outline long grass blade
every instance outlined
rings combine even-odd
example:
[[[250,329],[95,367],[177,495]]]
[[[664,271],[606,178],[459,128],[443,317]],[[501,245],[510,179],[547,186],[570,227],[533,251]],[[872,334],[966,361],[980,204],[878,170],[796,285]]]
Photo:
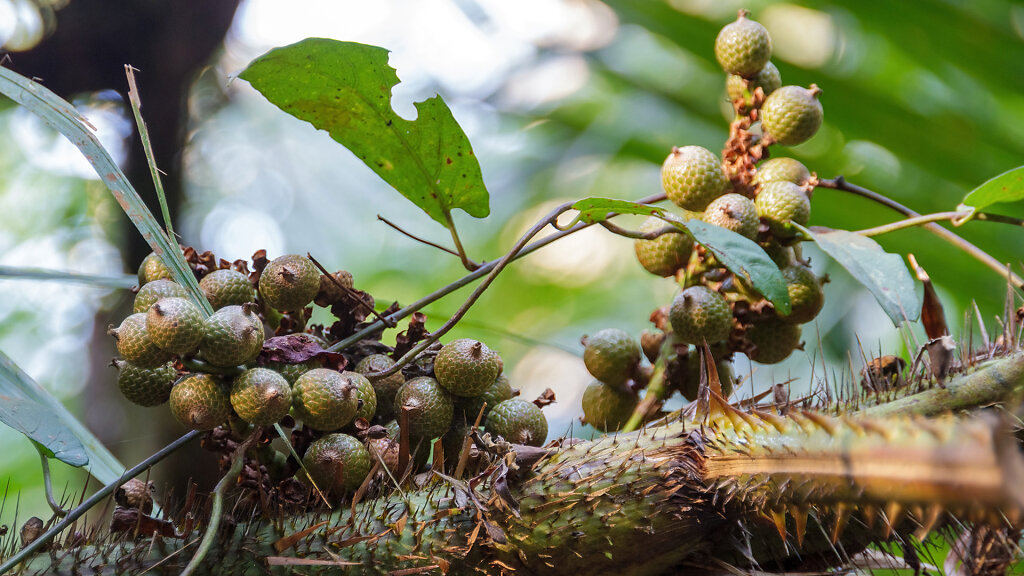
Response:
[[[84,274],[48,269],[0,265],[0,279],[21,280],[42,280],[84,284],[107,288],[126,289],[131,288],[138,282],[134,275],[106,276]]]
[[[165,228],[170,238],[175,238],[170,213],[155,157],[149,136],[148,129],[141,115],[141,101],[139,97],[134,75],[135,69],[129,65],[125,65],[125,70],[129,87],[129,99],[152,178],[164,221]]]

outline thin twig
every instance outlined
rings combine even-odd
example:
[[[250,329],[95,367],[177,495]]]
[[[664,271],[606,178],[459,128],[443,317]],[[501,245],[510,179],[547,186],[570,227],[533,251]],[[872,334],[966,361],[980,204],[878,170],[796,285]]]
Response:
[[[104,486],[74,509],[68,512],[67,516],[30,544],[11,557],[0,566],[0,574],[5,574],[26,558],[50,541],[58,534],[72,523],[85,514],[93,507],[129,479],[133,478],[174,452],[189,441],[203,433],[198,431],[190,431],[151,456],[125,472],[116,480]]]
[[[1005,264],[1000,262],[979,248],[952,232],[935,223],[926,223],[923,228],[949,242],[1009,280],[1017,288],[1024,288],[1024,280],[1008,269]],[[830,180],[819,180],[817,186],[851,193],[871,200],[909,217],[917,217],[922,215],[891,199],[866,188],[847,182],[844,177],[840,176]]]
[[[678,228],[673,226],[668,226],[651,231],[646,232],[629,230],[618,226],[605,220],[598,223],[607,230],[617,235],[629,238],[643,240],[652,240],[664,234],[671,233],[678,233],[683,234],[684,232]]]
[[[66,516],[68,512],[62,508],[53,496],[50,469],[47,456],[42,451],[37,448],[40,456],[44,480],[44,485],[46,500],[56,517],[62,517]]]
[[[257,428],[249,437],[237,447],[232,457],[232,462],[230,468],[217,484],[213,493],[213,499],[210,518],[198,549],[188,564],[181,572],[179,576],[190,576],[202,562],[214,542],[218,531],[223,510],[224,496],[229,486],[234,484],[243,467],[245,453],[249,447],[262,433],[262,428]]]
[[[461,257],[456,251],[441,245],[414,235],[398,226],[382,216],[378,214],[376,218],[402,234],[416,241],[440,250],[457,257]]]
[[[953,211],[951,212],[944,212],[912,217],[888,224],[857,231],[855,232],[861,236],[870,237],[880,235],[899,230],[920,226],[924,224],[941,221],[951,221],[966,215],[966,212],[961,212]]]
[[[128,97],[136,122],[146,158],[148,163],[165,224],[167,235],[171,242],[175,242],[175,237],[168,205],[154,154],[146,125],[141,114],[141,101],[139,97],[134,75],[136,69],[126,63],[125,70],[129,87]]]
[[[323,275],[329,279],[332,283],[374,316],[380,321],[387,323],[387,320],[380,315],[373,307],[368,304],[356,293],[354,289],[345,286],[340,283],[335,276],[331,273],[307,251],[307,256],[316,267],[320,270]],[[395,325],[390,323],[389,328]]]
[[[469,258],[463,246],[459,237],[453,220],[451,214],[448,210],[445,210],[444,215],[445,215],[446,225],[450,232],[458,255],[466,269],[472,272],[480,267],[480,265]]]

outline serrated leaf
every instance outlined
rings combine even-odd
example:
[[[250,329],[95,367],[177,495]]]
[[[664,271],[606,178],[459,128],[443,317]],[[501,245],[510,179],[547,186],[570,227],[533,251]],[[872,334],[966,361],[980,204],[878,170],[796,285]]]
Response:
[[[870,238],[845,230],[806,230],[819,246],[824,251],[848,271],[871,292],[895,325],[905,320],[913,321],[918,318],[922,306],[917,296],[913,280],[900,255],[886,253],[879,244]]]
[[[0,393],[0,421],[23,434],[39,446],[44,454],[76,467],[84,466],[90,462],[82,444],[69,428],[65,426],[46,408],[30,400]]]
[[[396,71],[388,65],[388,50],[375,46],[318,38],[310,38],[288,46],[274,49],[253,61],[240,75],[271,102],[290,114],[328,132],[332,138],[345,146],[388,183],[441,224],[450,227],[450,212],[458,207],[477,219],[489,215],[489,196],[482,179],[479,165],[468,139],[441,98],[437,96],[415,104],[418,115],[413,121],[403,119],[391,108],[391,90],[399,81]]]
[[[964,197],[961,206],[971,208],[975,211],[983,209],[993,204],[1005,202],[1012,202],[1024,200],[1024,165],[1003,173],[985,182],[973,190]]]
[[[6,405],[9,398],[14,400],[18,407],[13,416],[19,423],[22,414],[29,414],[36,420],[24,426],[43,434],[43,439],[29,435],[30,439],[36,440],[58,455],[60,451],[45,440],[56,431],[56,438],[67,442],[69,458],[74,456],[70,441],[63,431],[68,431],[84,452],[85,461],[77,464],[60,459],[74,466],[90,465],[89,471],[96,479],[105,484],[116,481],[126,469],[109,450],[63,406],[60,401],[33,380],[2,352],[0,352],[0,404]],[[27,435],[26,431],[17,426],[11,426]],[[10,425],[6,419],[0,416],[0,420]]]
[[[575,220],[591,224],[607,220],[610,215],[617,214],[658,215],[664,214],[664,209],[655,206],[623,200],[597,197],[590,197],[575,202],[571,207],[579,212]]]

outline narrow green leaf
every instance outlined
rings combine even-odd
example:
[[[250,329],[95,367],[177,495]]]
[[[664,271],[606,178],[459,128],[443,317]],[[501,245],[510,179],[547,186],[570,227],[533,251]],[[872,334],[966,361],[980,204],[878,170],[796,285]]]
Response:
[[[83,153],[124,211],[149,245],[161,257],[172,273],[173,279],[188,290],[191,297],[207,315],[213,314],[212,308],[199,287],[196,279],[176,243],[171,242],[154,217],[107,151],[102,146],[88,121],[70,104],[39,84],[0,66],[0,92],[35,114],[48,125],[62,134]]]
[[[966,195],[961,204],[961,208],[971,208],[975,211],[983,209],[995,203],[1012,202],[1024,200],[1024,165],[1003,173],[985,182]]]
[[[0,393],[0,421],[23,434],[38,445],[46,456],[53,457],[74,467],[81,467],[89,464],[89,459],[82,444],[69,428],[53,415],[47,408],[27,399]]]
[[[110,276],[100,276],[37,268],[8,266],[0,265],[0,278],[30,280],[41,280],[79,283],[108,288],[131,288],[137,284],[137,278],[132,275]]]
[[[578,201],[573,204],[572,209],[579,211],[576,220],[591,224],[607,220],[611,214],[661,215],[665,213],[664,209],[655,206],[623,200],[597,197],[590,197]]]
[[[67,429],[80,444],[84,451],[90,472],[96,479],[105,484],[115,481],[126,469],[107,448],[62,405],[60,401],[43,388],[24,372],[6,355],[0,352],[0,396],[0,403],[6,403],[6,397],[18,399],[36,408],[22,408],[34,413],[39,420]],[[47,443],[37,438],[32,438],[49,447]],[[43,431],[57,429],[46,427]],[[71,465],[82,466],[84,463]]]
[[[391,107],[391,90],[399,81],[395,70],[388,65],[388,51],[383,48],[356,43],[310,37],[293,45],[274,49],[253,61],[240,75],[271,102],[290,114],[328,132],[333,139],[344,145],[389,184],[442,225],[449,226],[447,215],[456,207],[479,219],[489,214],[489,196],[482,179],[479,165],[468,139],[441,98],[437,96],[415,104],[418,115],[416,120],[408,121],[397,115]]]
[[[886,253],[878,243],[871,239],[846,230],[805,230],[822,249],[848,271],[871,292],[895,325],[905,320],[915,321],[919,316],[922,305],[917,296],[913,280],[901,256],[894,254]]]

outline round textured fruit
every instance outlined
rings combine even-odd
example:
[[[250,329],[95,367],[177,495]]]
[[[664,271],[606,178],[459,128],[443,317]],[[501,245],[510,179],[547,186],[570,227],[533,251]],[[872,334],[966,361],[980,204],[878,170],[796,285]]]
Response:
[[[435,377],[440,385],[453,395],[464,397],[471,397],[480,395],[494,382],[503,369],[503,363],[499,355],[483,343],[472,339],[458,339],[444,346],[434,360]]]
[[[140,265],[138,271],[138,278],[140,287],[152,281],[159,279],[170,279],[173,277],[169,268],[164,264],[162,260],[155,252],[152,252],[146,256]]]
[[[435,379],[428,377],[418,377],[410,380],[401,387],[396,395],[395,402],[395,409],[400,415],[402,410],[406,410],[409,427],[409,436],[417,438],[437,438],[443,435],[450,425],[454,414],[454,406],[452,397],[443,389]]]
[[[669,199],[678,206],[688,210],[703,211],[710,202],[725,192],[728,186],[728,182],[718,158],[711,152],[699,146],[674,147],[663,164],[661,172],[663,187]]]
[[[761,121],[764,132],[770,135],[780,144],[792,146],[805,142],[815,134],[822,124],[823,110],[817,96],[822,91],[813,84],[809,90],[798,86],[785,86],[773,92],[765,101],[761,110]]]
[[[176,384],[172,389],[170,395],[170,407],[174,416],[182,425],[195,430],[210,430],[227,421],[231,413],[230,397],[217,378],[209,374],[201,373],[188,376]]]
[[[539,447],[543,445],[546,440],[548,429],[548,423],[541,409],[531,402],[516,397],[499,403],[489,412],[484,429],[493,435],[499,436],[512,443]]]
[[[203,317],[198,308],[190,301],[184,298],[171,297],[162,299],[152,305],[146,314],[146,326],[154,343],[162,349],[175,354],[184,355],[193,352],[203,338],[204,326]]]
[[[397,392],[405,382],[405,376],[399,371],[387,377],[371,381],[377,402],[376,414],[384,421],[395,417],[394,399]],[[380,354],[374,354],[364,358],[355,366],[355,372],[363,375],[374,372],[382,372],[393,366],[395,361],[386,355]]]
[[[255,291],[251,283],[246,275],[235,270],[227,269],[220,269],[211,272],[202,278],[199,285],[211,305],[215,310],[234,305],[240,306],[255,301]]]
[[[289,385],[293,386],[299,377],[310,370],[322,366],[317,360],[311,360],[306,362],[295,364],[289,364],[282,362],[268,362],[264,367],[274,370],[283,376]]]
[[[689,401],[695,401],[698,397],[701,379],[701,359],[699,354],[692,354],[687,357],[685,371],[682,377],[682,381],[678,382],[677,386],[682,395]],[[731,396],[735,383],[731,363],[723,360],[717,360],[716,367],[723,398],[727,399]]]
[[[729,98],[734,102],[738,100],[744,101],[744,108],[751,106],[752,102],[750,98],[755,90],[760,87],[766,96],[781,87],[781,76],[776,66],[770,60],[764,67],[748,79],[734,74],[729,74],[726,81],[726,87]]]
[[[359,440],[346,434],[334,433],[325,436],[311,443],[303,458],[303,464],[318,488],[325,492],[337,494],[355,491],[365,480],[371,468],[371,459],[369,451]]]
[[[119,327],[109,329],[108,333],[115,338],[118,351],[127,361],[141,368],[155,368],[165,363],[172,358],[172,354],[161,349],[152,339],[147,327],[146,314],[142,313],[130,315],[124,319]]]
[[[764,364],[775,364],[787,358],[800,345],[801,330],[799,325],[789,323],[779,318],[769,318],[748,328],[745,335],[749,343],[754,347],[749,356],[751,360]]]
[[[456,420],[461,416],[470,423],[475,422],[478,415],[483,411],[481,422],[495,405],[505,400],[512,399],[514,395],[507,376],[503,373],[479,396],[468,398],[455,398]]]
[[[765,183],[758,193],[755,203],[759,217],[766,222],[772,234],[777,238],[786,239],[794,236],[798,233],[790,224],[791,222],[805,226],[809,222],[810,210],[810,201],[802,188],[790,182],[783,181]]]
[[[795,254],[792,248],[781,244],[775,241],[771,241],[765,245],[762,245],[762,247],[775,264],[781,269],[791,264],[795,258]]]
[[[758,22],[748,19],[746,11],[740,11],[737,20],[723,27],[715,40],[715,56],[719,63],[726,72],[746,77],[750,77],[756,74],[765,67],[771,57],[772,47],[771,40],[767,30]]]
[[[283,376],[272,370],[265,368],[251,368],[235,378],[230,395],[231,404],[238,416],[248,423],[260,426],[272,425],[280,421],[290,410],[292,399],[291,388]]]
[[[786,282],[792,309],[789,315],[782,317],[786,322],[798,324],[809,322],[815,318],[822,309],[824,302],[824,292],[818,278],[808,267],[798,264],[794,264],[781,269],[782,274]]]
[[[168,297],[188,298],[188,292],[182,287],[176,283],[168,279],[161,278],[149,282],[141,287],[135,297],[133,309],[133,313],[145,313],[154,304],[161,299]]]
[[[368,379],[360,373],[347,371],[344,374],[348,376],[357,389],[357,397],[360,403],[355,417],[364,419],[369,422],[377,412],[377,399],[374,387]]]
[[[669,318],[676,337],[683,343],[701,345],[705,342],[712,344],[726,339],[731,331],[732,315],[728,304],[722,295],[704,286],[699,285],[688,288],[675,297],[670,309]]]
[[[666,233],[649,240],[639,239],[635,241],[634,246],[635,252],[639,262],[650,273],[664,277],[674,276],[678,270],[686,267],[692,253],[694,244],[692,239],[687,233]],[[653,232],[669,225],[658,217],[651,216],[640,227],[640,232]]]
[[[168,402],[171,390],[178,375],[171,362],[154,368],[141,368],[129,362],[115,360],[114,365],[119,371],[117,380],[119,388],[126,399],[135,404],[146,407],[152,407]]]
[[[753,240],[757,234],[759,222],[756,206],[753,201],[742,195],[734,193],[729,193],[721,196],[710,203],[706,209],[703,216],[704,221],[730,230]]]
[[[802,186],[810,180],[811,176],[809,170],[800,162],[792,158],[779,157],[767,160],[757,167],[753,182],[760,185],[776,181],[787,181]]]
[[[613,386],[621,386],[631,379],[641,360],[642,352],[639,343],[623,330],[612,328],[601,330],[591,336],[585,338],[585,347],[583,357],[585,365],[590,374],[599,380]]]
[[[264,341],[264,330],[262,322],[254,309],[256,304],[250,303],[243,306],[234,305],[221,308],[204,321],[203,332],[200,348],[203,358],[211,365],[225,367],[235,366],[253,361],[260,354]]]
[[[353,275],[349,272],[344,270],[340,270],[329,276],[322,274],[319,278],[319,288],[315,300],[318,305],[327,307],[344,299],[348,291],[354,288]]]
[[[325,368],[317,368],[307,372],[298,378],[292,390],[293,406],[295,416],[308,426],[318,430],[331,431],[341,428],[352,422],[358,409],[358,396],[356,384],[352,380],[352,372],[341,373]]]
[[[603,432],[618,431],[628,420],[638,404],[638,397],[634,393],[610,386],[596,380],[587,387],[582,399],[582,407],[584,414],[584,422]]]
[[[268,264],[261,273],[259,284],[259,290],[265,302],[273,308],[284,311],[298,311],[310,303],[318,292],[320,284],[320,272],[309,259],[300,255],[291,254],[279,257]]]

